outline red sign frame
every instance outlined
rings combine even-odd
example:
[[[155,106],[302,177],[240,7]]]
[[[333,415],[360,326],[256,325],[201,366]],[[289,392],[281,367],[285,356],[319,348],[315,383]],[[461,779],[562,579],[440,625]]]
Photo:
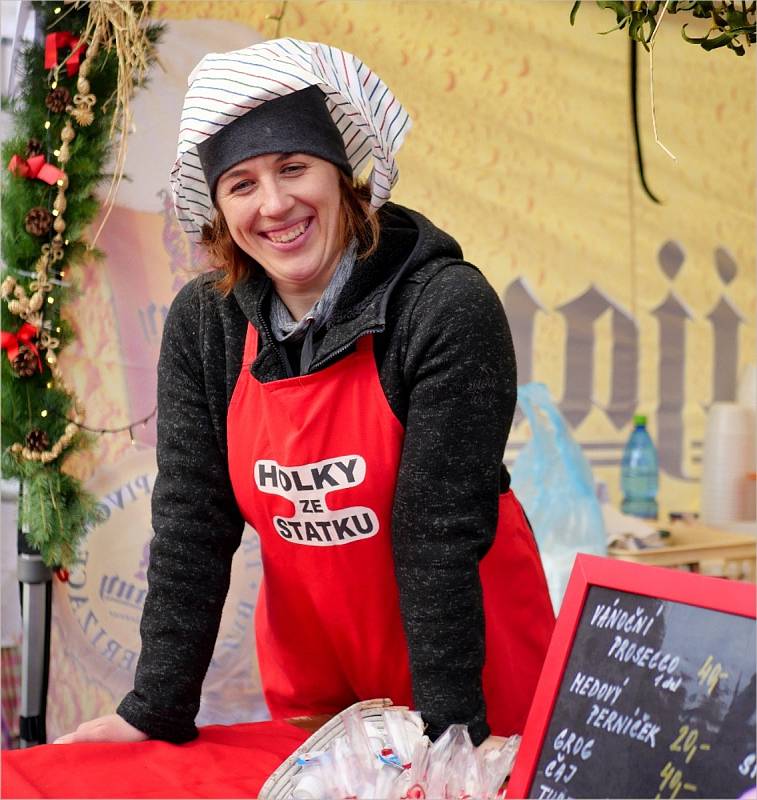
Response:
[[[757,596],[755,584],[710,577],[668,568],[650,566],[579,553],[575,561],[527,720],[517,758],[506,792],[507,799],[528,797],[545,738],[589,590],[592,585],[757,619]]]

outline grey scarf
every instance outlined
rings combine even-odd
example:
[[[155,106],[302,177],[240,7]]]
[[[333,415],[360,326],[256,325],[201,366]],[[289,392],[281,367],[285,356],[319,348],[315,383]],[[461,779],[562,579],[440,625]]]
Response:
[[[315,333],[326,324],[333,312],[337,298],[350,276],[356,259],[357,241],[353,240],[344,251],[331,279],[321,296],[299,321],[295,320],[284,303],[275,291],[272,295],[270,317],[273,334],[277,341],[285,341],[296,342],[306,337],[309,331]]]
[[[329,320],[334,310],[337,298],[350,276],[356,260],[357,241],[353,239],[343,253],[327,286],[321,296],[299,321],[295,320],[275,290],[272,294],[270,313],[270,320],[274,338],[279,342],[298,342],[303,340],[300,359],[300,374],[307,374],[314,354],[313,337]]]

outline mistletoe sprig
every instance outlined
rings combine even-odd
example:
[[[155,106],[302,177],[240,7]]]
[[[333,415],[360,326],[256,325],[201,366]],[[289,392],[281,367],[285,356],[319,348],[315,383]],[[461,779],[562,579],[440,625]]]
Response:
[[[631,39],[640,43],[647,49],[656,26],[658,12],[665,6],[665,14],[690,13],[694,18],[708,20],[712,23],[706,34],[700,37],[691,37],[686,33],[687,24],[682,25],[682,38],[691,43],[700,45],[706,51],[726,47],[741,57],[745,54],[744,43],[748,46],[756,42],[757,1],[753,0],[670,0],[667,4],[661,0],[633,0],[627,3],[620,0],[596,0],[598,7],[609,9],[615,13],[617,25],[604,33],[626,28]],[[582,0],[575,0],[569,17],[572,25]]]
[[[125,97],[144,82],[162,27],[145,21],[146,5],[125,0],[64,0],[60,2],[36,2],[33,6],[46,35],[44,42],[28,44],[21,53],[19,74],[23,76],[16,97],[3,102],[14,118],[14,135],[2,144],[2,257],[5,268],[0,283],[2,331],[2,477],[20,479],[24,490],[19,518],[31,545],[38,549],[49,566],[67,566],[73,561],[78,542],[88,527],[98,521],[96,503],[78,480],[63,470],[65,459],[93,441],[84,428],[85,408],[63,378],[58,363],[59,353],[74,337],[63,310],[76,289],[72,273],[101,254],[88,247],[84,233],[101,208],[96,189],[108,178],[104,168],[113,150],[114,128],[125,123],[117,115]],[[125,69],[137,53],[141,69]]]

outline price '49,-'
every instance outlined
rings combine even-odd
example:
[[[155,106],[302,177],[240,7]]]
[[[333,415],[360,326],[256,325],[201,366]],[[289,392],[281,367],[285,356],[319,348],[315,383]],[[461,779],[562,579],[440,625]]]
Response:
[[[693,792],[697,790],[697,785],[685,781],[681,770],[675,768],[671,761],[668,761],[660,771],[660,775],[662,779],[658,787],[658,792],[655,796],[655,800],[661,800],[661,798],[676,798],[682,789],[689,792]]]
[[[707,688],[707,694],[711,695],[720,680],[728,677],[728,673],[724,671],[721,663],[715,662],[712,655],[708,655],[708,657],[700,668],[697,674],[699,679],[699,684],[706,684]]]

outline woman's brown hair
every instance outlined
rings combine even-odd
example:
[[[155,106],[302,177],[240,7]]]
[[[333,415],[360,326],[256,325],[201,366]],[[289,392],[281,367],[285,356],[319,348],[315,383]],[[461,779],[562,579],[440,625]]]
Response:
[[[339,175],[343,226],[342,235],[342,245],[344,249],[354,238],[358,241],[357,259],[365,259],[376,251],[379,241],[380,228],[376,212],[369,213],[371,192],[367,183],[361,181],[355,182],[340,171]],[[233,241],[222,213],[217,208],[213,223],[204,226],[202,234],[202,244],[206,248],[211,265],[221,270],[223,274],[215,285],[226,296],[232,291],[237,282],[246,277],[251,270],[258,268],[255,262]]]

